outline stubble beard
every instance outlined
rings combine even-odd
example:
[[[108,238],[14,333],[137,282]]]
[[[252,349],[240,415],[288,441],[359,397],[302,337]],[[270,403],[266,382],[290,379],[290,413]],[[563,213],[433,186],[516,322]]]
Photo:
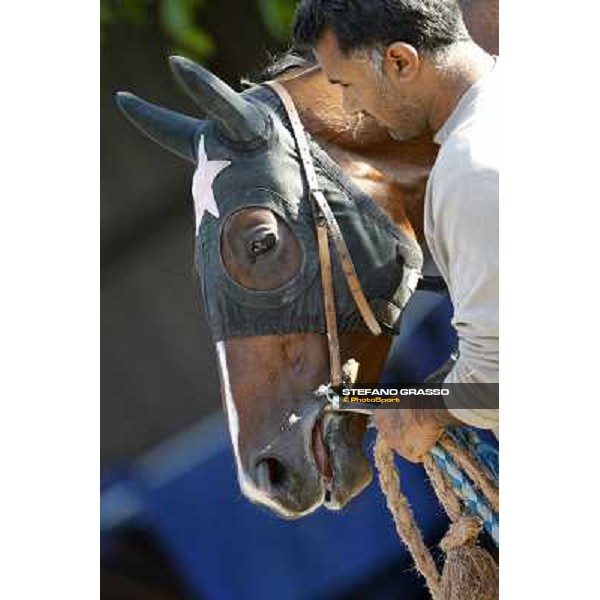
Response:
[[[421,136],[427,131],[427,123],[425,117],[424,105],[417,99],[406,96],[398,96],[398,93],[390,89],[389,84],[383,74],[379,79],[379,94],[381,106],[389,116],[386,123],[381,123],[386,127],[391,138],[397,141],[403,142],[412,140]]]

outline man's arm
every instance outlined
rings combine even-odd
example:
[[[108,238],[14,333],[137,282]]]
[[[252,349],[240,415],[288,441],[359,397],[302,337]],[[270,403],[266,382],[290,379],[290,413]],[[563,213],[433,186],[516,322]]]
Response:
[[[489,169],[481,169],[464,177],[451,179],[441,191],[439,204],[436,211],[436,241],[438,253],[445,257],[448,275],[448,286],[454,309],[453,323],[459,338],[459,358],[445,379],[446,383],[458,384],[467,383],[497,383],[499,378],[499,310],[498,193],[498,173]],[[498,410],[465,401],[464,406],[454,404],[449,410],[452,415],[469,425],[498,430]]]
[[[449,383],[487,383],[498,382],[499,372],[498,297],[499,292],[498,245],[498,174],[492,170],[479,170],[466,177],[454,177],[437,188],[437,204],[434,208],[436,253],[440,262],[440,272],[445,273],[454,309],[453,324],[459,336],[459,359],[453,364],[449,362],[431,376]],[[393,449],[409,460],[419,462],[443,433],[445,427],[462,423],[498,431],[498,410],[479,408],[467,403],[463,408],[418,408],[376,411],[375,418],[376,425]]]

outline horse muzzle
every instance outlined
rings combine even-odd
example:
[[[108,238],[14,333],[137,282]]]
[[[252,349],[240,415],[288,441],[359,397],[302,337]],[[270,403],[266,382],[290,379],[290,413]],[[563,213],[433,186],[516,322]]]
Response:
[[[318,409],[295,419],[289,418],[282,433],[257,455],[253,462],[254,466],[250,474],[259,493],[247,495],[254,501],[266,505],[283,518],[294,519],[308,515],[322,505],[331,510],[340,510],[370,483],[372,474],[363,449],[364,437],[368,419],[365,415],[325,412],[315,403]]]
[[[372,473],[363,448],[365,433],[368,421],[368,416],[359,414],[325,412],[320,422],[320,426],[329,464],[330,479],[324,478],[326,489],[323,505],[330,510],[340,510],[353,498],[362,492],[368,485],[372,478]]]

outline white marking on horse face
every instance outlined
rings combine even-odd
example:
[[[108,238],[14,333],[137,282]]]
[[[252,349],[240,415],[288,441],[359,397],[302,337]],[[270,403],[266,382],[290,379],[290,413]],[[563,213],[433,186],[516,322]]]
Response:
[[[242,464],[239,452],[239,420],[230,385],[225,346],[225,341],[217,341],[216,346],[221,383],[224,397],[227,415],[228,426],[235,457],[238,481],[243,494],[252,501],[269,506],[281,514],[282,508],[263,491],[256,487],[251,477],[248,476]]]
[[[281,515],[299,517],[312,513],[320,506],[321,501],[301,513],[293,513],[285,509],[265,492],[258,488],[244,469],[239,452],[239,419],[232,392],[229,377],[225,345],[225,341],[217,341],[216,347],[222,390],[224,396],[227,415],[228,426],[235,457],[238,481],[241,491],[249,500],[269,507]],[[301,419],[293,412],[289,418],[290,425]]]
[[[301,417],[300,417],[294,413],[291,413],[289,417],[288,418],[288,423],[291,425],[293,425],[301,419]]]

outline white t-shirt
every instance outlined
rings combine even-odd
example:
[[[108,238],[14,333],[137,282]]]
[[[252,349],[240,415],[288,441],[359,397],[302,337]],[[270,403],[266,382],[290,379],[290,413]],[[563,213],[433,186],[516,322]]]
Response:
[[[493,68],[476,82],[462,97],[451,115],[433,139],[441,147],[427,184],[424,219],[426,239],[433,258],[448,287],[454,310],[453,325],[458,333],[460,357],[445,381],[449,383],[495,383],[499,381],[499,213],[498,100],[498,68],[496,63]],[[449,409],[459,419],[473,426],[498,430],[498,409]]]

